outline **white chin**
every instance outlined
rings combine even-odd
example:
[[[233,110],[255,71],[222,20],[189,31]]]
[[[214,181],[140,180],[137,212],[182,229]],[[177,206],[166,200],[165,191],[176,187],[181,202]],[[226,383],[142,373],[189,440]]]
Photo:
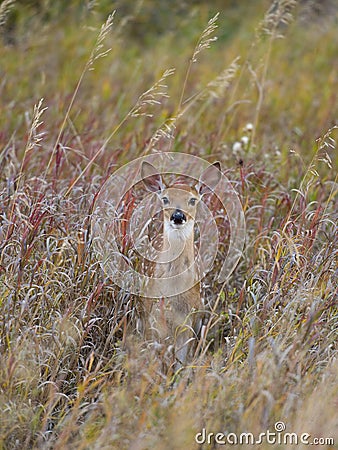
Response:
[[[185,226],[186,222],[182,222],[181,224],[175,224],[174,222],[170,222],[171,227],[174,229],[179,230],[183,228]]]

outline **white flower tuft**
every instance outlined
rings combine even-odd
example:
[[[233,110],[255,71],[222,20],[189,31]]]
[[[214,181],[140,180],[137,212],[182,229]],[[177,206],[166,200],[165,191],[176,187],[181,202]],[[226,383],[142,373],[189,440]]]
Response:
[[[249,137],[245,135],[241,137],[241,143],[245,146],[247,146],[249,142]]]
[[[232,149],[234,153],[241,151],[242,149],[242,143],[237,141],[235,142],[234,143]]]

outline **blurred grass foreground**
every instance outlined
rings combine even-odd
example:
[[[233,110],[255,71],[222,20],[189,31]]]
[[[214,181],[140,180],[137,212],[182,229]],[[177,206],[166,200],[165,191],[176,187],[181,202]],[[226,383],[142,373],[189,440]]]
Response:
[[[0,5],[0,434],[0,449],[178,449],[219,448],[214,435],[202,442],[202,430],[234,439],[232,448],[243,448],[234,435],[272,431],[294,433],[309,433],[309,443],[322,438],[320,448],[338,448],[337,279],[337,215],[338,21],[336,0],[183,1],[100,1],[3,0]],[[176,373],[163,371],[160,356],[136,333],[139,299],[120,289],[103,274],[91,246],[91,212],[101,185],[117,168],[142,155],[167,151],[182,152],[219,162],[237,192],[245,214],[247,232],[245,249],[238,267],[226,283],[216,284],[217,270],[225,256],[225,247],[220,247],[214,266],[203,283],[208,333],[192,365]],[[137,258],[125,239],[122,247],[125,257],[137,265]],[[306,448],[305,444],[279,442],[273,448]],[[265,440],[258,448],[272,448]]]

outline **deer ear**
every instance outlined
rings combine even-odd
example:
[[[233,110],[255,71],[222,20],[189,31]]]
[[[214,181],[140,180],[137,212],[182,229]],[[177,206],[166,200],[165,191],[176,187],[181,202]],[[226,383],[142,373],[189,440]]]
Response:
[[[151,164],[146,161],[143,161],[141,167],[141,177],[146,189],[152,192],[157,192],[163,190],[165,187],[161,175],[159,174],[157,169]]]
[[[202,195],[213,190],[216,187],[220,180],[222,175],[220,162],[217,161],[211,165],[206,168],[202,173],[197,184],[196,188],[200,195]]]

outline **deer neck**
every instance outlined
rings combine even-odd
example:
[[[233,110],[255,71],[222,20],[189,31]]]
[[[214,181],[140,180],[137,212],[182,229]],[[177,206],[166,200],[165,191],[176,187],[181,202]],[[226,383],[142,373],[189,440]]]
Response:
[[[182,273],[190,273],[195,271],[194,264],[194,223],[192,222],[187,223],[182,229],[175,229],[168,223],[164,221],[163,234],[163,241],[161,254],[158,261],[160,263],[163,274],[172,276],[181,274]]]

